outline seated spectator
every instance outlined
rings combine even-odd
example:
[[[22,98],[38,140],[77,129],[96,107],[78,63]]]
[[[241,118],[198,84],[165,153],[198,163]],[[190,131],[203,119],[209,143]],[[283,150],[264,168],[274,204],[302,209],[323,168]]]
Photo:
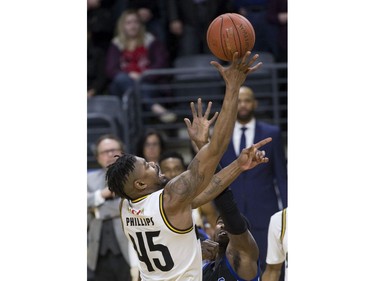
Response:
[[[101,95],[105,93],[108,82],[108,80],[105,74],[105,53],[101,48],[94,45],[91,37],[91,33],[88,32],[87,35],[87,97],[89,98],[96,95]]]
[[[146,159],[146,161],[151,162],[159,163],[160,155],[164,152],[165,146],[165,142],[163,137],[158,131],[154,130],[148,130],[140,140],[138,143],[137,150],[137,155]]]
[[[218,16],[228,11],[229,1],[219,0],[187,0],[181,1],[171,0],[167,0],[167,11],[169,31],[171,36],[176,42],[177,47],[175,51],[176,54],[171,55],[175,57],[198,54],[211,54],[206,41],[206,35],[207,29],[212,21]]]
[[[123,12],[118,21],[117,28],[117,35],[113,38],[107,53],[106,69],[107,75],[111,81],[109,87],[109,94],[118,96],[121,98],[127,90],[134,89],[135,83],[140,79],[143,72],[148,69],[168,68],[168,60],[169,56],[166,48],[155,36],[150,33],[145,31],[145,27],[142,23],[136,10],[127,10]],[[150,110],[159,117],[162,122],[172,122],[176,120],[176,115],[168,110],[159,103],[154,103],[152,100],[156,92],[142,89],[141,94],[146,106],[145,110]],[[159,76],[151,76],[144,82],[150,84],[154,84],[161,80]]]
[[[139,16],[142,22],[146,25],[146,30],[153,34],[157,37],[164,43],[166,42],[166,19],[165,12],[166,8],[165,5],[164,0],[128,0],[128,8],[137,10]]]

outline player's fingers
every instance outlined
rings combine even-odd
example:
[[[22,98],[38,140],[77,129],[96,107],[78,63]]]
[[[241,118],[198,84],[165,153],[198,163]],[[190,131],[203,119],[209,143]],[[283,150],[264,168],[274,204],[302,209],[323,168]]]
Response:
[[[250,65],[254,63],[259,57],[259,54],[255,54],[254,56],[250,58],[249,63]]]
[[[265,151],[263,150],[264,151],[257,150],[255,154],[256,158],[258,161],[265,157]]]
[[[240,64],[241,62],[241,60],[238,60],[239,53],[238,52],[234,52],[233,54],[232,61],[234,63]]]
[[[209,123],[210,125],[214,123],[217,118],[219,114],[219,112],[215,112],[214,116],[209,120]]]
[[[196,115],[196,111],[194,102],[190,102],[190,105],[193,117],[197,116]]]
[[[188,118],[184,118],[184,121],[188,129],[189,128],[191,127],[191,123],[189,119]]]
[[[219,63],[215,61],[211,61],[210,64],[214,66],[221,74],[223,70],[223,68]]]
[[[197,102],[198,116],[198,117],[202,117],[202,102],[201,98],[198,98]]]
[[[249,57],[251,53],[250,51],[247,51],[244,56],[243,55],[242,61],[241,63],[245,65],[249,64],[250,62],[249,63],[247,62],[249,59]]]
[[[272,138],[270,137],[267,138],[262,140],[255,144],[254,145],[255,148],[259,148],[272,141]]]
[[[212,102],[210,102],[212,101],[208,102],[207,108],[204,115],[205,119],[206,118],[207,120],[211,110]]]
[[[263,63],[261,62],[259,62],[259,63],[252,67],[249,67],[247,71],[248,72],[252,73],[253,72],[260,68],[261,67]]]

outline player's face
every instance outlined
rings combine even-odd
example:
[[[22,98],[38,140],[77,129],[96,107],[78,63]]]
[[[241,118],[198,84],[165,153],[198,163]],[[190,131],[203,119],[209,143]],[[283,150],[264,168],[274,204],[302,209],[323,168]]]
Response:
[[[116,155],[121,155],[122,151],[122,150],[119,143],[115,140],[111,139],[103,139],[99,144],[97,148],[97,161],[100,165],[100,166],[104,168],[111,164],[115,162],[117,158],[113,157]]]
[[[227,244],[229,241],[229,237],[227,231],[225,230],[225,226],[223,221],[220,217],[217,222],[214,234],[214,240],[220,244]]]
[[[171,157],[170,158],[164,159],[160,164],[161,171],[169,180],[179,175],[183,172],[185,171],[184,167],[179,158],[175,158]]]
[[[152,162],[147,162],[144,158],[136,157],[137,159],[136,165],[137,173],[137,178],[141,180],[146,184],[151,187],[159,187],[159,189],[164,187],[164,186],[168,181],[164,174],[161,174],[160,169],[160,168],[156,163]]]
[[[123,22],[123,30],[126,35],[130,37],[136,37],[138,34],[140,30],[141,26],[141,24],[136,14],[131,14],[127,15]]]
[[[237,118],[239,121],[248,122],[251,120],[254,114],[257,104],[252,93],[245,89],[241,88],[239,93],[238,106],[237,114]]]

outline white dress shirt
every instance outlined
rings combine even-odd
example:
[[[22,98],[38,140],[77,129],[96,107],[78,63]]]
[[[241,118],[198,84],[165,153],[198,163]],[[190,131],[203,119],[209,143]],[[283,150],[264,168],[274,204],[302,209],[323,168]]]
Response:
[[[246,148],[250,146],[254,143],[255,127],[255,123],[256,121],[254,117],[250,122],[244,125],[240,124],[237,120],[234,127],[232,139],[234,147],[235,152],[237,156],[240,154],[240,143],[242,132],[241,128],[246,126],[247,130],[245,131],[246,141]]]

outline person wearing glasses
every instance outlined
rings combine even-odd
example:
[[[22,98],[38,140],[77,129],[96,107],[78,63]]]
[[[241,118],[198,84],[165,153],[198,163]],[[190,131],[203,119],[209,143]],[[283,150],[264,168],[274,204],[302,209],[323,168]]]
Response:
[[[94,171],[89,171],[87,177],[87,197],[88,219],[88,244],[87,263],[89,273],[93,273],[95,281],[124,280],[135,280],[131,278],[131,267],[133,264],[133,274],[137,273],[136,263],[132,262],[132,255],[128,241],[122,232],[119,209],[120,198],[115,196],[108,188],[105,178],[107,167],[115,161],[115,155],[122,155],[124,152],[124,146],[121,140],[117,136],[108,134],[102,136],[96,141],[94,153],[97,161],[101,168]]]

